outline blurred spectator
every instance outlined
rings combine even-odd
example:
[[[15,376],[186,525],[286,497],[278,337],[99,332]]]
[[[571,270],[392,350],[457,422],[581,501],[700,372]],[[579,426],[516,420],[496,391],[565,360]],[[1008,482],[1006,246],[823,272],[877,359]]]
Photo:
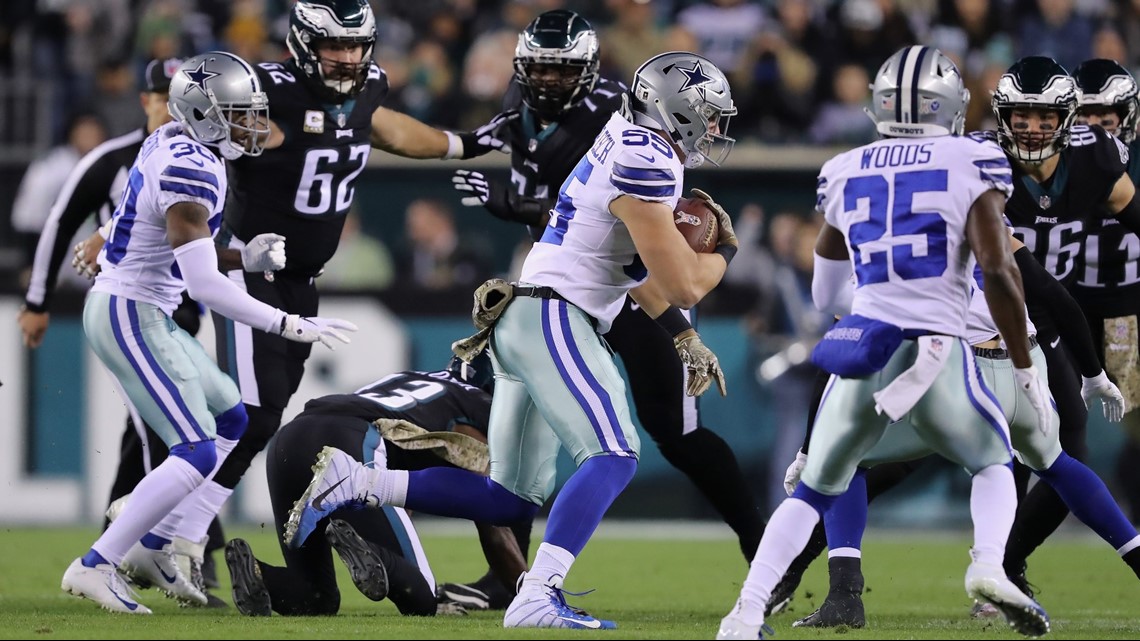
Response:
[[[91,113],[82,113],[72,119],[67,129],[67,142],[50,150],[46,155],[31,163],[23,177],[13,205],[11,222],[13,229],[21,233],[38,235],[42,229],[55,198],[60,192],[69,175],[81,158],[106,139],[106,129],[97,116]]]
[[[441,126],[458,126],[459,115],[465,110],[466,102],[456,93],[456,72],[452,67],[446,51],[438,42],[431,40],[421,40],[414,45],[408,54],[390,64],[382,65],[390,73],[389,78],[392,89],[392,107],[423,121]]]
[[[691,34],[681,29],[667,29],[657,24],[652,3],[637,0],[606,0],[606,5],[615,19],[607,26],[595,23],[599,31],[601,67],[601,75],[629,85],[636,70],[648,59],[656,54],[674,50],[696,51],[697,43]]]
[[[116,137],[138,128],[143,119],[138,110],[139,93],[136,87],[134,68],[125,58],[106,62],[99,70],[96,79],[97,92],[94,98],[95,111],[106,127],[108,137]]]
[[[367,290],[372,291],[385,289],[391,285],[395,277],[395,271],[392,257],[387,247],[379,240],[362,231],[358,212],[354,205],[346,218],[337,252],[325,265],[324,273],[319,280],[322,289],[349,291]]]
[[[1001,66],[1008,67],[1013,61],[1013,43],[1010,35],[1003,30],[1000,0],[940,0],[939,20],[932,26],[929,37],[929,44],[938,48],[956,62],[967,80],[980,77],[995,59]]]
[[[745,320],[750,336],[758,337],[769,332],[771,314],[775,296],[774,276],[776,263],[772,253],[764,242],[765,212],[759,204],[749,203],[742,208],[734,224],[739,244],[739,251],[726,270],[722,283],[732,287],[735,295],[750,298],[747,304],[749,308]]]
[[[823,144],[858,146],[875,140],[877,136],[874,124],[864,110],[868,103],[870,95],[868,87],[870,82],[870,78],[865,68],[857,64],[844,64],[837,70],[833,80],[833,92],[836,100],[823,103],[809,132],[812,142]]]
[[[729,77],[737,77],[751,69],[755,52],[749,45],[765,26],[768,20],[763,7],[758,4],[741,0],[709,0],[684,9],[677,15],[677,24],[695,37],[699,47],[694,51],[708,58]]]
[[[456,228],[451,208],[440,200],[424,198],[413,201],[406,210],[406,235],[407,245],[399,263],[399,273],[402,284],[416,285],[428,289],[445,289],[453,287],[472,287],[489,277],[492,272],[490,254],[487,243],[466,233],[461,239]]]
[[[224,35],[227,50],[237,55],[252,64],[274,58],[266,57],[271,54],[268,48],[268,32],[265,25],[264,3],[258,0],[237,0],[233,5],[231,18],[225,28]]]
[[[1090,57],[1092,47],[1093,25],[1091,20],[1075,11],[1073,0],[1037,0],[1038,14],[1021,17],[1018,21],[1020,28],[1018,35],[1020,40],[1019,57],[1034,55],[1044,55],[1052,57],[1067,70],[1071,70]]]
[[[1120,32],[1113,24],[1105,22],[1094,33],[1091,58],[1101,58],[1116,61],[1126,65],[1128,58],[1126,45]]]
[[[898,8],[893,0],[846,0],[836,4],[831,17],[833,23],[839,23],[838,46],[834,59],[822,61],[830,71],[843,64],[856,64],[862,66],[868,75],[874,73],[885,60],[899,49],[918,42],[906,17]]]
[[[991,103],[993,92],[997,85],[998,81],[1012,63],[1012,61],[994,61],[987,64],[980,75],[973,78],[967,78],[967,87],[971,93],[971,99],[967,110],[966,131],[996,130],[996,122]]]

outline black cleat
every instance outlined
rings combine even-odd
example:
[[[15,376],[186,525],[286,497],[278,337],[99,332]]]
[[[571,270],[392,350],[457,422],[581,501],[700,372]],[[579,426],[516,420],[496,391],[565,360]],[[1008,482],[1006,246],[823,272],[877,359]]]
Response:
[[[264,583],[260,566],[247,542],[239,538],[234,538],[225,545],[224,555],[231,578],[233,603],[237,610],[244,616],[270,616],[272,611],[270,595]]]
[[[771,616],[782,613],[789,606],[795,595],[795,591],[799,584],[798,576],[794,580],[790,578],[788,574],[785,575],[773,590],[765,611],[765,617]]]
[[[352,581],[360,592],[373,601],[380,601],[387,597],[389,584],[387,571],[379,556],[359,534],[346,521],[335,519],[326,526],[325,536],[330,545],[335,549],[342,561],[349,569]]]
[[[847,593],[840,594],[829,593],[821,607],[807,616],[794,622],[792,627],[805,627],[828,628],[843,626],[854,628],[863,628],[866,623],[864,607],[860,594]]]
[[[454,603],[469,611],[480,610],[505,610],[513,600],[515,596],[514,592],[509,592],[493,574],[489,573],[476,581],[468,584],[454,583],[445,583],[437,586],[437,601],[441,603]]]

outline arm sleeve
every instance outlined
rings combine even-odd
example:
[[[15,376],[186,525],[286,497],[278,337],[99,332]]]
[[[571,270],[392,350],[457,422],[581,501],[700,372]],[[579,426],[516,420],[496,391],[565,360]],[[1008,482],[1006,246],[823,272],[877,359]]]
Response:
[[[251,297],[217,270],[217,255],[212,238],[202,238],[176,248],[173,251],[190,297],[222,315],[235,321],[272,334],[278,334],[286,313]]]
[[[72,172],[52,207],[37,244],[25,302],[27,309],[38,312],[47,311],[58,280],[59,270],[70,248],[70,241],[78,230],[91,214],[97,212],[107,199],[114,174],[101,159],[107,156],[90,154]]]
[[[830,260],[814,254],[814,275],[812,281],[812,298],[818,310],[830,315],[845,315],[850,313],[853,300],[854,286],[852,282],[853,269],[850,260]]]
[[[1095,348],[1088,323],[1076,300],[1069,293],[1035,258],[1027,247],[1021,247],[1014,255],[1021,273],[1027,302],[1031,301],[1044,307],[1057,327],[1060,336],[1072,353],[1084,377],[1089,378],[1095,377],[1103,370]]]

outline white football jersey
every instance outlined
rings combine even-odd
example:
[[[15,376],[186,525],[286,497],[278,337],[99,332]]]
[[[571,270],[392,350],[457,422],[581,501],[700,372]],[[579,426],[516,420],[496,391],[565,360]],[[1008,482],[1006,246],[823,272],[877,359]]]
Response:
[[[979,284],[984,285],[979,270],[975,270],[975,282],[973,286],[967,323],[967,332],[966,339],[972,345],[988,341],[999,335],[998,330],[986,301],[983,289]],[[1027,333],[1031,337],[1037,334],[1035,326],[1029,318],[1028,311],[1025,310]],[[1004,341],[1001,342],[1004,348]]]
[[[210,212],[209,227],[215,234],[220,225],[227,189],[227,182],[224,161],[200,143],[186,135],[179,123],[168,123],[155,131],[146,139],[131,169],[120,201],[114,213],[110,235],[98,259],[101,270],[92,289],[155,305],[170,315],[179,304],[185,287],[166,233],[166,211],[178,202],[197,202]]]
[[[524,263],[520,281],[551,287],[567,300],[598,320],[598,333],[605,333],[621,309],[627,292],[646,279],[647,273],[625,224],[610,212],[609,203],[623,195],[665,204],[674,209],[681,195],[683,184],[683,165],[674,149],[660,134],[631,123],[616,112],[597,137],[594,144],[563,184],[543,237],[533,246]]]
[[[997,189],[1008,199],[1013,191],[1012,173],[1007,158],[995,142],[972,136],[944,136],[919,139],[884,139],[839,155],[824,164],[818,179],[817,209],[825,214],[826,221],[845,235],[857,282],[851,312],[902,327],[964,337],[975,261],[964,234],[968,212],[976,199],[988,190]]]

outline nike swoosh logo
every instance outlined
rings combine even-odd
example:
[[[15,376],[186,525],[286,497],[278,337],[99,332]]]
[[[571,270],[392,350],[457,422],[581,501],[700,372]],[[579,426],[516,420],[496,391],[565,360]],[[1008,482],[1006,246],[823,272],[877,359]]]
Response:
[[[165,581],[172,584],[176,581],[176,575],[170,575],[166,574],[160,564],[155,560],[154,563],[159,572]]]
[[[336,482],[336,483],[313,499],[311,503],[313,508],[319,511],[323,511],[322,502],[325,497],[326,497],[349,477],[345,477]]]
[[[1059,343],[1060,339],[1059,337],[1050,342],[1050,347],[1052,348],[1056,348]]]
[[[635,152],[635,155],[651,163],[655,162],[655,156],[649,155],[649,156]]]
[[[631,309],[633,310],[637,310],[641,309],[641,306],[637,303],[635,302],[631,302]]]
[[[128,600],[119,595],[116,591],[110,580],[108,580],[106,584],[110,592],[125,606],[132,611],[137,610],[138,604]]]
[[[188,158],[187,160],[201,168],[204,167],[204,162],[198,161],[197,160]]]
[[[568,621],[586,628],[593,629],[600,629],[602,624],[600,620],[595,619],[583,620],[567,617],[560,616],[557,618]]]

